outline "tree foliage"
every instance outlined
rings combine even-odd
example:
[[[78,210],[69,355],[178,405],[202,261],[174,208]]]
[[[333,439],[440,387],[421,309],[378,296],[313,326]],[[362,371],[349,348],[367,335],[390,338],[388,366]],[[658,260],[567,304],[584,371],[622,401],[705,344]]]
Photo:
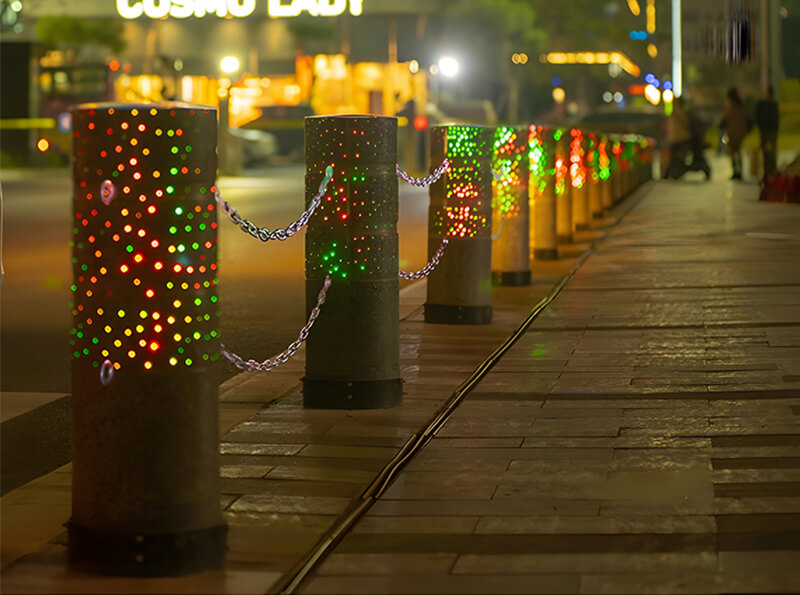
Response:
[[[123,34],[123,22],[116,20],[105,19],[92,21],[66,16],[44,16],[39,19],[36,25],[36,33],[38,38],[43,44],[55,48],[76,47],[93,44],[106,47],[117,54],[125,49],[126,43]]]

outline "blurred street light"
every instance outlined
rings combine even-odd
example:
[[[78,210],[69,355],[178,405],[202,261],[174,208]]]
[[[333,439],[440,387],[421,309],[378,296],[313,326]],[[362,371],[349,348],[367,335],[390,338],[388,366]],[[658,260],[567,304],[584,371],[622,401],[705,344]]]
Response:
[[[221,59],[220,64],[220,68],[223,73],[230,74],[234,73],[239,70],[240,62],[238,58],[234,56],[226,56]]]
[[[458,60],[451,56],[444,56],[439,59],[438,68],[439,72],[444,76],[452,79],[458,75],[460,66]]]

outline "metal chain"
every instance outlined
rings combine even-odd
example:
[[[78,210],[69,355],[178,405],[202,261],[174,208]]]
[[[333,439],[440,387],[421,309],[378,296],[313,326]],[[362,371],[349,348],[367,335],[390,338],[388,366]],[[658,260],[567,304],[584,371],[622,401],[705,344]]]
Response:
[[[285,240],[297,233],[300,229],[307,225],[308,221],[319,204],[326,191],[333,174],[333,168],[328,166],[324,177],[319,187],[319,191],[313,198],[307,210],[303,212],[299,219],[285,228],[279,228],[272,231],[265,227],[259,227],[249,220],[242,218],[234,207],[222,199],[219,189],[215,190],[215,199],[221,209],[233,223],[240,227],[243,231],[264,242],[271,240]]]
[[[227,350],[224,344],[220,344],[220,351],[221,355],[231,362],[239,369],[249,371],[269,371],[288,361],[296,352],[307,338],[311,329],[319,315],[321,310],[321,306],[325,303],[327,292],[332,282],[330,276],[326,275],[324,283],[318,295],[316,306],[312,309],[307,322],[302,328],[297,339],[293,342],[281,353],[271,358],[261,362],[251,359],[245,361],[242,357]]]
[[[449,160],[445,158],[441,165],[435,169],[432,173],[427,176],[420,178],[413,177],[406,172],[399,165],[396,165],[396,171],[398,176],[413,186],[418,187],[423,187],[428,186],[436,182],[444,173],[449,168],[450,164]]]
[[[404,279],[411,280],[419,279],[428,276],[437,266],[443,253],[449,242],[449,241],[446,237],[442,239],[441,244],[432,258],[421,270],[412,273],[408,273],[401,271],[399,272],[399,276]]]

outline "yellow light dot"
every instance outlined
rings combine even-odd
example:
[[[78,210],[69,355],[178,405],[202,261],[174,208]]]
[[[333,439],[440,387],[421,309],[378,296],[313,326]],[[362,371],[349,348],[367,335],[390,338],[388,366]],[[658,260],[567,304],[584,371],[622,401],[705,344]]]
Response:
[[[136,331],[137,333],[141,333],[144,331],[144,327],[141,325],[137,325],[136,327]]]
[[[131,146],[135,146],[138,145],[138,141],[136,138],[132,138],[130,141]]]
[[[173,337],[174,341],[177,342],[181,341],[182,337],[180,334],[176,333]]]
[[[170,253],[174,253],[176,252],[176,248],[174,245],[170,245],[168,248],[168,252]]]
[[[187,290],[189,288],[189,284],[187,282],[183,282],[181,285],[181,287],[183,290]]]
[[[118,348],[121,347],[122,343],[122,341],[118,339],[117,338],[114,342],[114,346]]]
[[[129,328],[128,328],[124,330],[125,337],[126,336],[131,336],[133,331]]]
[[[188,315],[186,316],[185,316],[184,320],[186,324],[190,324],[192,321],[192,317]]]
[[[174,299],[173,306],[176,308],[180,308],[182,304],[181,301],[176,299],[175,301]]]
[[[144,364],[144,368],[148,370],[152,368],[153,364],[151,363],[153,362],[147,361]]]
[[[152,317],[155,320],[159,320],[161,315],[160,314],[159,312],[153,312]]]
[[[173,357],[169,359],[169,363],[172,367],[173,366],[177,365],[178,361],[176,358]]]
[[[133,359],[136,355],[136,352],[133,350],[129,350],[127,354],[129,358]]]
[[[145,148],[143,149],[142,150],[142,154],[146,156],[150,154],[150,152],[149,148]]]
[[[122,216],[128,216],[129,214],[129,210],[126,208],[122,208],[120,212]]]
[[[108,357],[109,355],[109,351],[104,349],[104,350],[101,351],[101,355],[104,357]]]
[[[96,312],[97,312],[98,315],[102,315],[104,314],[104,310],[101,308],[97,308]]]
[[[92,290],[87,290],[86,292],[86,296],[89,297],[91,297],[93,294]]]
[[[160,172],[156,170],[157,171],[153,171],[153,178],[159,178],[160,176]]]
[[[174,324],[176,320],[174,316],[169,316],[167,319],[168,324],[172,325],[173,324]]]
[[[133,281],[133,283],[135,286],[139,286],[141,283],[141,279],[137,278],[136,277]]]
[[[156,108],[152,108],[150,111],[150,115],[154,115],[153,116],[157,114],[157,110]]]
[[[139,313],[140,318],[142,319],[146,319],[148,316],[148,315],[147,311],[143,310],[142,309]]]
[[[105,267],[101,267],[100,269],[100,273],[103,275],[107,274],[107,268]]]
[[[145,347],[147,343],[148,342],[144,339],[141,339],[139,342],[139,346],[141,347]]]
[[[115,370],[119,370],[121,368],[121,364],[117,362],[114,362],[113,367],[114,365]]]
[[[111,333],[112,329],[113,328],[109,325],[108,325],[104,327],[105,332],[107,333]]]
[[[123,318],[126,314],[124,310],[120,309],[121,310],[118,310],[117,314],[119,318]]]
[[[134,108],[133,110],[132,108],[131,115],[133,116],[137,116],[139,112],[138,113],[138,109]]]

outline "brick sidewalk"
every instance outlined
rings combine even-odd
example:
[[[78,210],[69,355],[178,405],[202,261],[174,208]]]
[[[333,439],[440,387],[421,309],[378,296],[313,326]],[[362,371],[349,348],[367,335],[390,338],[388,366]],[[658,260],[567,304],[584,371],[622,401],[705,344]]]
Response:
[[[560,295],[469,396],[435,438],[409,464],[368,513],[300,590],[311,593],[800,592],[796,568],[800,553],[800,299],[800,208],[756,202],[752,185],[653,183],[629,200],[633,210],[603,240]],[[303,411],[298,383],[303,367],[302,355],[276,373],[236,376],[221,390],[222,442],[223,505],[230,528],[227,570],[176,579],[123,579],[90,576],[66,570],[62,523],[69,515],[69,466],[3,496],[3,592],[85,592],[264,593],[292,568],[359,498],[372,479],[484,358],[507,338],[575,260],[571,256],[551,264],[535,263],[533,287],[494,290],[495,322],[485,327],[426,325],[421,321],[422,284],[404,292],[401,352],[405,390],[403,407],[389,411]],[[601,234],[595,230],[579,237],[588,241]],[[571,247],[575,256],[590,244]]]

